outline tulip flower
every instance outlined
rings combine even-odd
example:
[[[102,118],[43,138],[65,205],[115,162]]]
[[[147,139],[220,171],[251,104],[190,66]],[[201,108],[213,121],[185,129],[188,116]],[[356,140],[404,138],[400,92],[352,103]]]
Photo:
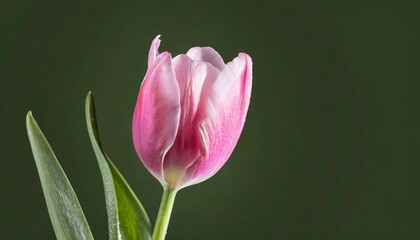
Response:
[[[212,47],[193,47],[185,54],[181,54],[173,58],[169,52],[159,53],[160,35],[152,41],[148,57],[148,69],[140,89],[133,117],[132,126],[133,142],[137,153],[142,162],[152,175],[160,181],[165,191],[155,229],[163,227],[163,238],[166,231],[167,224],[162,221],[169,221],[169,217],[165,220],[165,212],[169,211],[170,215],[175,194],[181,188],[202,182],[209,178],[219,171],[229,158],[236,145],[243,128],[250,100],[252,81],[252,60],[247,54],[241,53],[229,63],[225,63],[220,55]],[[158,234],[154,234],[154,239],[164,239]]]
[[[140,89],[134,113],[132,125],[133,142],[137,153],[148,170],[160,181],[164,188],[178,189],[201,182],[211,177],[225,164],[237,143],[239,137],[243,128],[250,100],[252,79],[252,62],[250,57],[243,52],[231,62],[225,64],[220,55],[213,49],[209,47],[193,47],[185,54],[181,54],[173,58],[169,52],[158,53],[160,42],[159,36],[153,40],[149,54],[148,69]]]

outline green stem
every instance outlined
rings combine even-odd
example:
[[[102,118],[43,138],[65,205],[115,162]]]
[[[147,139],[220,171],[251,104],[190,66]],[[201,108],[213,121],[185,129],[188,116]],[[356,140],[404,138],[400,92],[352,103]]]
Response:
[[[175,198],[177,191],[172,189],[164,189],[164,190],[159,210],[157,218],[155,225],[152,239],[155,240],[164,240],[166,235],[172,210]]]

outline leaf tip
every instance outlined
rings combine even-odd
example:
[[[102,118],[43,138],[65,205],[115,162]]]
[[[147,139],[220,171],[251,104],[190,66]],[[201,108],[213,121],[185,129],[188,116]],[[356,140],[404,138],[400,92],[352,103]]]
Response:
[[[86,103],[91,104],[91,103],[93,100],[93,95],[92,91],[89,91],[86,97]]]
[[[32,116],[32,111],[28,111],[27,115],[26,116],[26,122],[27,126],[33,123],[34,121],[33,114]]]

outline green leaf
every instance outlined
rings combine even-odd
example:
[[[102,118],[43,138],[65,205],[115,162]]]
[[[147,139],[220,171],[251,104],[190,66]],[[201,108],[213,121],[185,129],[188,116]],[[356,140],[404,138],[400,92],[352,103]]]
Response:
[[[132,240],[136,239],[147,240],[151,239],[152,228],[148,217],[142,205],[123,177],[111,161],[104,151],[100,140],[94,104],[94,100],[91,92],[89,92],[86,99],[85,112],[86,110],[86,119],[90,138],[96,156],[98,161],[103,180],[105,193],[109,228],[109,238],[112,240],[116,239],[120,240],[124,239],[128,239]]]
[[[72,239],[77,240],[93,239],[91,232],[75,193],[64,172],[54,154],[50,146],[31,113],[29,112],[26,118],[26,123],[28,135],[38,171],[40,178],[49,214],[57,239],[64,240]]]

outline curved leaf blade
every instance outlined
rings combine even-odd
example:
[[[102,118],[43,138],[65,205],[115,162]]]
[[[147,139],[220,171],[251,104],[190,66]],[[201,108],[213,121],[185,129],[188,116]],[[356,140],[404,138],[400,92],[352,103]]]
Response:
[[[26,118],[26,125],[29,139],[39,175],[49,214],[57,239],[62,240],[72,239],[79,240],[93,240],[92,234],[76,195],[72,187],[58,161],[53,151],[38,125],[33,117],[30,111]]]
[[[144,240],[150,240],[152,231],[151,224],[144,208],[121,174],[114,165],[103,149],[100,139],[96,117],[93,95],[90,91],[87,96],[85,108],[87,125],[90,138],[101,171],[104,187],[108,218],[109,239],[114,240],[135,239]]]

